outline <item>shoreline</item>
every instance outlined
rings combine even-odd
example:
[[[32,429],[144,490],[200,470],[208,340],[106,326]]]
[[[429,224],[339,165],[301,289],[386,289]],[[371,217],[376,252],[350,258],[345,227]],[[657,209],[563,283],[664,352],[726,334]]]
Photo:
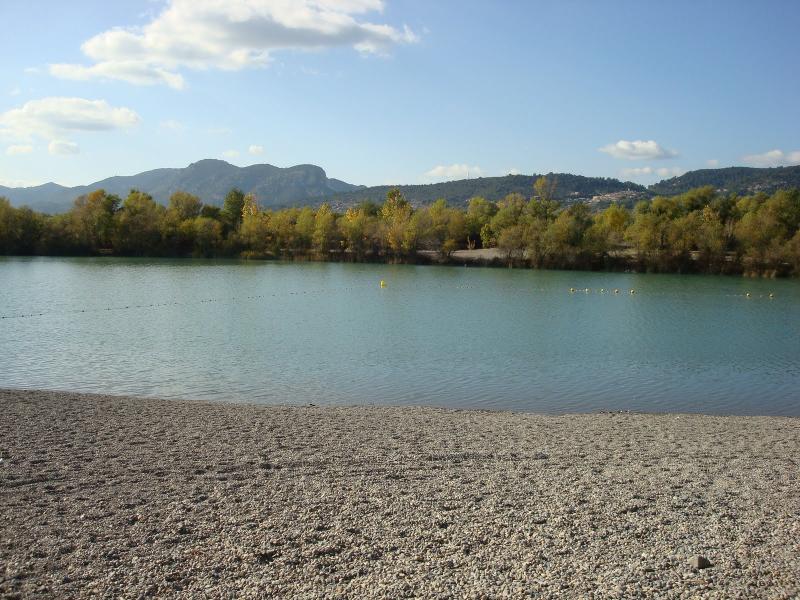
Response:
[[[296,402],[270,403],[247,400],[222,400],[180,397],[163,397],[130,393],[104,393],[56,388],[0,387],[0,395],[20,393],[24,395],[53,394],[90,400],[111,399],[164,403],[193,404],[209,406],[225,406],[255,409],[270,409],[371,410],[385,409],[389,411],[416,410],[440,411],[456,413],[501,414],[512,416],[552,418],[565,417],[583,417],[616,415],[688,418],[704,417],[713,418],[762,419],[783,419],[796,420],[800,427],[800,415],[759,413],[760,414],[709,412],[621,410],[604,409],[563,412],[551,412],[531,410],[502,408],[454,407],[443,404],[381,404],[377,403],[365,404],[326,404],[310,402],[300,403]]]
[[[420,407],[271,406],[0,389],[0,565],[0,597],[166,596],[399,597],[414,595],[448,597],[633,597],[784,598],[800,593],[800,467],[800,422],[799,418],[608,412],[559,415]],[[714,566],[696,570],[689,563],[698,554]]]
[[[640,265],[615,259],[602,265],[575,265],[573,269],[569,265],[551,266],[533,266],[520,257],[508,257],[497,248],[493,247],[484,249],[458,250],[446,257],[442,257],[440,251],[418,250],[414,256],[392,257],[381,256],[358,259],[338,255],[324,258],[302,255],[231,255],[203,256],[158,254],[150,255],[104,254],[0,254],[0,258],[84,259],[165,260],[194,261],[210,263],[217,262],[253,262],[297,264],[313,263],[324,264],[346,264],[400,266],[466,267],[495,269],[512,268],[525,271],[552,271],[644,275],[708,276],[755,280],[800,280],[800,275],[780,272],[776,269],[767,271],[749,270],[730,270],[708,271],[685,269],[674,270],[642,269]]]

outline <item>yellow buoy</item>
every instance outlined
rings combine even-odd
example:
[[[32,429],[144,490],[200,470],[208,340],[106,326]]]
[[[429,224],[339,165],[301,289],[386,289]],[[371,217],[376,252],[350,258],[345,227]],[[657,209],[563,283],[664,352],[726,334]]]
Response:
[[[385,288],[386,286],[386,284],[384,280],[381,280],[380,283],[380,288]]]
[[[771,291],[768,296],[771,299],[775,298],[774,297],[774,295]]]
[[[631,289],[630,292],[631,295],[637,294],[636,293],[635,289]]]
[[[750,292],[746,292],[745,295],[745,296],[749,298],[750,296],[751,298],[751,294]]]
[[[572,286],[569,290],[570,293],[574,293],[575,292],[575,288],[573,287]]]
[[[614,294],[619,294],[620,292],[620,290],[618,289],[614,289]]]

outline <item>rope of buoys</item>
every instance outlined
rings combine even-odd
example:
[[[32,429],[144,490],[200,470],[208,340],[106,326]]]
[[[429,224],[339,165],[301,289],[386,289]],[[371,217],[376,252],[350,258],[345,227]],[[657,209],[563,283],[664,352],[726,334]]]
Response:
[[[108,311],[117,311],[156,308],[171,306],[188,306],[200,304],[227,302],[235,302],[245,300],[257,300],[284,295],[311,295],[338,292],[351,292],[357,289],[364,289],[371,286],[363,285],[351,287],[288,291],[269,294],[263,294],[241,297],[206,298],[188,302],[168,302],[106,307],[74,309],[57,312],[39,312],[5,315],[0,315],[0,320],[5,320],[31,318],[60,314],[64,315],[73,314],[81,314]],[[456,285],[440,284],[431,287],[442,289],[477,289],[482,286],[471,284]],[[533,291],[542,292],[555,292],[553,288],[520,288],[507,290],[512,293],[527,294]],[[601,294],[612,293],[619,296],[621,290],[617,288],[612,289],[599,288],[595,292]],[[582,290],[585,294],[593,293],[591,288],[579,288],[571,287],[568,290],[571,295]],[[772,291],[767,294],[758,296],[762,298],[775,299],[775,295]],[[379,286],[382,290],[388,287],[386,280],[379,280]],[[753,298],[752,292],[748,291],[743,295],[747,298]],[[631,287],[628,294],[636,295],[637,291]],[[735,293],[733,296],[742,296]]]
[[[330,288],[311,290],[286,292],[282,294],[277,293],[256,295],[243,297],[231,297],[209,298],[186,302],[177,301],[157,303],[105,307],[76,309],[60,311],[4,315],[0,315],[0,320],[20,319],[54,315],[64,315],[92,313],[144,309],[153,309],[171,306],[191,306],[201,304],[227,302],[235,302],[245,300],[258,300],[281,295],[316,294],[339,292],[352,292],[355,288],[350,287],[344,288]]]

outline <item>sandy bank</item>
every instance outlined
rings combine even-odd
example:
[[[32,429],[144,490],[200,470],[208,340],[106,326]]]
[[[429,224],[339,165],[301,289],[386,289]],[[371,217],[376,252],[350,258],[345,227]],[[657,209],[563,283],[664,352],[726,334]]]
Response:
[[[420,408],[291,408],[230,405],[0,390],[0,597],[126,597],[182,595],[196,597],[404,597],[639,597],[788,598],[798,594],[800,577],[800,419],[624,414],[549,416]],[[699,571],[688,564],[692,555],[706,556],[714,566]]]

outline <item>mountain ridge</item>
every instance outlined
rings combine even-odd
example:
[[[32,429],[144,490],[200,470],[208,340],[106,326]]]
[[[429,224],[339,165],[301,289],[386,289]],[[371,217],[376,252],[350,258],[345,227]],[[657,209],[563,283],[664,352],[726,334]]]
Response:
[[[51,213],[64,212],[70,208],[76,198],[99,188],[123,198],[134,188],[152,195],[159,202],[166,204],[171,194],[179,190],[195,194],[208,204],[221,205],[228,191],[235,187],[256,195],[262,205],[270,207],[278,207],[298,203],[309,203],[332,194],[358,189],[358,186],[336,179],[329,179],[323,169],[315,165],[305,164],[282,168],[267,164],[257,164],[244,167],[239,167],[218,159],[202,159],[182,168],[159,168],[132,175],[112,176],[87,185],[71,187],[62,186],[51,182],[29,188],[9,188],[0,186],[0,196],[4,196],[17,206],[26,205],[35,210]]]
[[[666,195],[675,195],[686,192],[690,189],[710,185],[718,190],[731,193],[744,194],[750,194],[760,192],[770,193],[782,188],[800,188],[800,165],[763,168],[751,167],[728,167],[712,169],[702,169],[691,171],[679,176],[663,180],[647,188],[655,194]]]
[[[179,190],[197,195],[205,203],[219,206],[230,189],[236,187],[247,193],[253,193],[264,208],[272,208],[329,203],[338,211],[363,201],[382,202],[390,188],[398,187],[413,205],[428,204],[439,198],[444,198],[453,205],[464,205],[473,196],[482,196],[489,200],[497,201],[511,193],[531,194],[534,181],[541,175],[512,175],[466,179],[435,183],[370,186],[359,186],[329,177],[321,167],[308,163],[283,168],[265,163],[239,167],[218,159],[202,159],[182,168],[160,168],[132,175],[114,176],[83,186],[67,187],[51,182],[27,188],[12,188],[0,186],[0,196],[5,196],[16,206],[26,205],[39,212],[56,213],[68,211],[76,198],[100,188],[124,198],[133,187],[150,194],[159,202],[166,204],[171,194]],[[628,181],[603,177],[590,177],[565,173],[541,174],[558,179],[556,198],[566,204],[583,201],[602,206],[615,202],[631,205],[637,201],[657,195],[676,195],[697,187],[709,185],[720,191],[742,194],[761,192],[771,193],[780,188],[800,187],[800,166],[767,168],[731,167],[690,171],[680,176],[663,180],[648,187]]]

